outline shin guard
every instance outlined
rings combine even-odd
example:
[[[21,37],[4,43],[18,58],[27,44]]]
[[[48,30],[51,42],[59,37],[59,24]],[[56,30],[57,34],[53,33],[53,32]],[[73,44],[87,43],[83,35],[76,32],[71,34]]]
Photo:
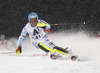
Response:
[[[54,50],[50,48],[49,48],[43,44],[41,43],[39,43],[38,46],[39,48],[46,52],[50,52],[55,53],[55,50]]]
[[[50,52],[55,53],[56,52],[60,53],[64,55],[68,54],[68,51],[60,47],[56,46],[55,45],[54,49],[52,49],[48,47],[41,43],[39,43],[38,46],[39,48],[46,52]]]
[[[64,55],[68,54],[69,52],[61,47],[55,46],[54,49],[55,51],[60,53]]]

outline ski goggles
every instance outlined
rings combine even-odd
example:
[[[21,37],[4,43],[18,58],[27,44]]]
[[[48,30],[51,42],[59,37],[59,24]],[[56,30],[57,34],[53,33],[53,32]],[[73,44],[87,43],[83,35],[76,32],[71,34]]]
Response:
[[[37,22],[37,19],[30,19],[30,22]]]

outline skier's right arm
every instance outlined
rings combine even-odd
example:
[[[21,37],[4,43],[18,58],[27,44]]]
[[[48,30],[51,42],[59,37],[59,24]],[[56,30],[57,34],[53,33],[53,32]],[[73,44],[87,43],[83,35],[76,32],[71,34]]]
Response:
[[[20,54],[22,51],[21,47],[25,36],[27,35],[27,29],[24,27],[22,31],[20,37],[19,35],[18,44],[18,48],[16,50],[16,54],[19,55],[20,55]]]

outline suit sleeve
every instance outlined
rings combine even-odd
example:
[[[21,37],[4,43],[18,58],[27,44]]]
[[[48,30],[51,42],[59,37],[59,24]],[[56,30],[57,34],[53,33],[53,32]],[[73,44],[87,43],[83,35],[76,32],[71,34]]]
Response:
[[[18,41],[18,45],[20,45],[21,46],[26,35],[27,35],[27,31],[26,27],[24,27],[19,37]]]
[[[39,24],[40,22],[45,23],[40,25],[40,26],[45,29],[50,29],[51,27],[48,23],[43,20],[38,20]]]

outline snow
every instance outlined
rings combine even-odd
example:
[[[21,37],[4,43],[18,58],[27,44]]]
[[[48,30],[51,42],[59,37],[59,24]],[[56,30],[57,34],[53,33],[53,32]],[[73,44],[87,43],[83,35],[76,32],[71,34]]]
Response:
[[[23,53],[19,56],[18,56],[15,54],[1,54],[0,57],[0,73],[99,73],[100,71],[100,48],[99,44],[100,42],[100,38],[90,38],[88,37],[84,34],[79,34],[69,35],[69,36],[63,33],[53,33],[55,34],[50,34],[49,36],[54,42],[56,44],[60,46],[65,48],[66,47],[70,47],[68,48],[74,50],[72,51],[78,54],[82,61],[76,62],[78,61],[64,60],[52,60],[47,56],[32,56],[32,54],[36,53],[40,54],[44,54],[46,52],[41,51],[40,49],[36,49],[30,42],[29,38],[26,38],[23,43]],[[17,47],[17,39],[13,38],[11,40],[10,38],[8,45],[2,46],[0,46],[0,51],[9,51],[7,50],[14,51]],[[12,41],[16,43],[14,43],[10,42]],[[12,48],[14,49],[11,49]]]

